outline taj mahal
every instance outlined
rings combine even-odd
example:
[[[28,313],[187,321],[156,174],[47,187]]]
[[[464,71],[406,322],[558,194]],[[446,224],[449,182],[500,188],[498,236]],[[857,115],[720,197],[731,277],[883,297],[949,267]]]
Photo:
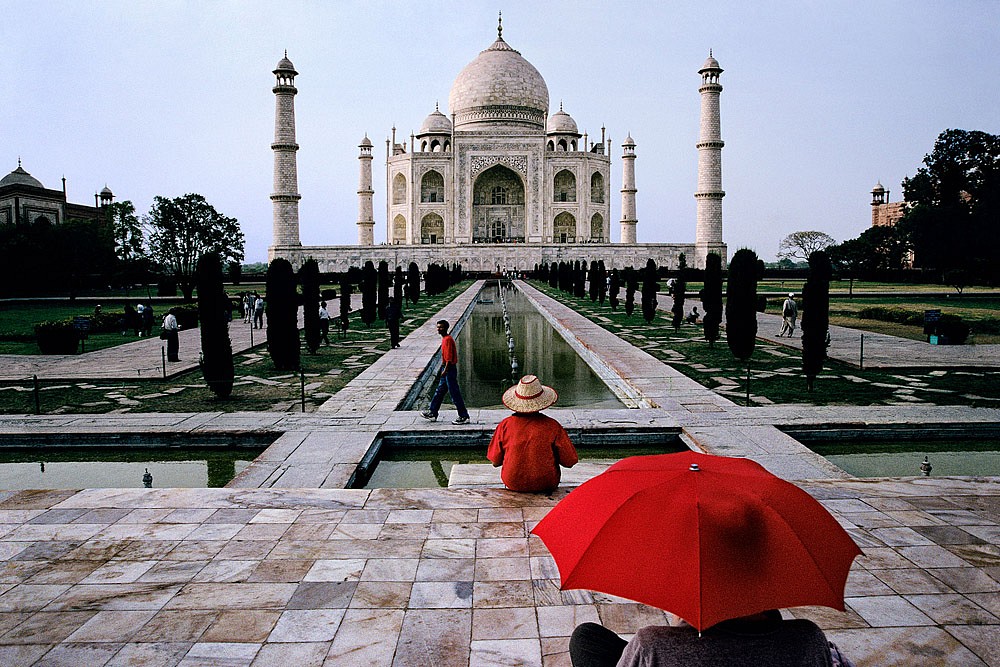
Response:
[[[373,143],[366,135],[359,144],[357,246],[302,246],[299,231],[294,97],[296,71],[286,52],[274,70],[276,103],[274,143],[273,239],[268,258],[283,257],[297,267],[306,259],[315,258],[323,271],[342,271],[370,260],[395,265],[460,264],[469,271],[494,271],[498,266],[525,271],[545,262],[603,259],[608,268],[643,265],[651,257],[661,266],[676,267],[683,252],[689,266],[703,267],[707,253],[714,252],[727,259],[722,233],[722,184],[719,63],[711,54],[701,67],[701,113],[698,152],[698,186],[694,244],[639,243],[637,235],[635,168],[637,143],[629,135],[621,145],[622,187],[618,242],[611,242],[611,194],[612,144],[601,127],[601,137],[584,135],[562,105],[551,116],[548,86],[536,68],[504,40],[500,22],[496,40],[459,72],[449,92],[447,116],[436,105],[415,134],[397,139],[395,127],[385,146],[385,244],[374,244]]]

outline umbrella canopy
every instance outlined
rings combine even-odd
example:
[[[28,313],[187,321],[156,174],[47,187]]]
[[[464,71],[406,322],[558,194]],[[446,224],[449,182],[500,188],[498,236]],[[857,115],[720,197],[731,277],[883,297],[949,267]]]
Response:
[[[700,630],[727,619],[778,608],[816,604],[844,610],[843,592],[851,562],[862,552],[829,512],[803,490],[777,477],[752,460],[685,453],[625,458],[565,496],[533,529],[549,549],[559,569],[562,589],[586,588],[627,598],[675,613]]]

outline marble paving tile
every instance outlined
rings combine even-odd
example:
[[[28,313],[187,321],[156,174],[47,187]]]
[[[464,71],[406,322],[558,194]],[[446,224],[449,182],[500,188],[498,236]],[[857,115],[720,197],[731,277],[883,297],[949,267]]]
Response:
[[[241,609],[239,610],[225,610],[217,614],[214,621],[202,635],[201,641],[210,642],[232,642],[261,643],[265,641],[277,622],[282,612],[275,610]]]
[[[238,643],[202,642],[193,645],[177,667],[244,667],[250,664],[260,649],[260,645],[253,643]]]
[[[382,540],[399,539],[426,539],[430,531],[430,524],[404,523],[386,523],[382,527],[378,534],[378,539]]]
[[[101,566],[101,562],[86,560],[66,560],[52,563],[32,576],[31,581],[37,584],[73,584],[77,583]]]
[[[183,587],[167,605],[167,609],[228,609],[251,608],[261,609],[274,608],[283,608],[294,592],[297,586],[293,584],[283,583],[192,583]]]
[[[103,610],[159,610],[181,589],[181,585],[157,583],[134,583],[126,584],[95,584],[89,585],[77,584],[46,606],[46,611]]]
[[[952,544],[944,546],[946,549],[966,562],[976,567],[980,568],[1000,566],[1000,545],[986,544]]]
[[[475,580],[480,581],[504,581],[527,580],[531,578],[528,558],[487,558],[477,557],[475,564]]]
[[[915,530],[904,526],[892,527],[870,529],[870,533],[889,546],[911,546],[932,545],[934,542]]]
[[[889,595],[895,593],[892,589],[879,579],[876,575],[869,571],[854,569],[849,574],[845,589],[845,596],[880,595]]]
[[[331,646],[331,642],[302,642],[291,644],[265,644],[256,656],[250,667],[272,667],[276,665],[293,665],[297,667],[322,667]]]
[[[129,561],[111,561],[98,568],[80,582],[82,584],[118,584],[135,582],[155,564],[150,561],[143,562]]]
[[[1000,593],[973,593],[965,596],[1000,619]]]
[[[226,546],[217,554],[218,558],[225,560],[263,560],[275,547],[277,542],[269,540],[234,540],[228,542]]]
[[[572,667],[568,651],[568,637],[554,637],[548,638],[544,637],[540,640],[542,655],[543,667]]]
[[[190,650],[191,643],[185,642],[171,641],[167,642],[143,643],[126,643],[104,667],[173,667],[181,661],[186,653]]]
[[[70,643],[66,642],[54,647],[35,664],[39,667],[77,667],[84,665],[98,667],[105,665],[123,646],[119,643]]]
[[[426,558],[419,561],[416,576],[416,581],[473,581],[475,574],[475,560],[471,558]]]
[[[1000,583],[979,569],[961,567],[959,568],[938,568],[928,569],[927,572],[950,587],[957,593],[984,593],[1000,591]]]
[[[413,585],[409,582],[358,582],[353,596],[350,602],[350,608],[364,608],[405,609],[409,604],[411,598]]]
[[[333,640],[336,633],[345,614],[346,609],[307,609],[305,610],[289,610],[282,613],[275,626],[268,637],[268,642],[329,642]]]
[[[996,639],[999,628],[995,625],[958,625],[954,626],[947,626],[946,630],[960,641],[988,665],[1000,665],[1000,644]]]
[[[601,622],[606,627],[620,634],[633,634],[643,627],[650,625],[668,625],[667,616],[663,611],[635,603],[624,603],[618,604],[600,603],[596,605]]]
[[[38,611],[57,598],[71,587],[65,584],[21,584],[5,592],[0,598],[0,612],[33,611]]]
[[[935,568],[948,568],[970,566],[970,564],[944,548],[936,545],[930,546],[905,546],[897,548],[898,553],[918,566],[926,569]]]
[[[176,641],[192,643],[197,641],[201,638],[205,631],[219,616],[219,612],[215,610],[188,610],[178,611],[160,610],[140,629],[137,625],[133,632],[126,636],[128,641],[139,642],[172,642]]]
[[[527,667],[542,667],[541,648],[540,642],[536,639],[508,639],[504,640],[475,640],[471,642],[469,662],[469,667],[505,667],[515,665]]]
[[[907,569],[892,569],[880,570],[873,572],[877,577],[891,588],[896,593],[905,595],[910,594],[951,593],[952,589],[948,586],[924,570],[915,568]]]
[[[399,509],[397,510],[391,510],[385,520],[385,523],[390,523],[425,524],[429,523],[435,511],[430,509],[412,510],[405,510]]]
[[[577,625],[586,622],[600,623],[597,608],[592,605],[564,605],[560,606],[536,607],[536,613],[540,637],[569,637]]]
[[[473,587],[474,607],[479,608],[520,607],[532,606],[534,598],[533,590],[531,581],[476,581]]]
[[[516,557],[525,557],[529,555],[528,550],[528,540],[525,538],[497,538],[493,539],[481,539],[476,541],[476,558]]]
[[[253,583],[261,582],[268,583],[299,583],[314,565],[314,561],[310,560],[263,560],[246,581]]]
[[[256,560],[227,560],[215,559],[206,565],[190,580],[195,583],[227,583],[244,582],[249,578],[258,565],[260,561]]]
[[[468,609],[410,609],[405,612],[393,665],[405,666],[412,665],[433,665],[437,667],[467,667],[470,659],[470,648],[468,638],[471,634],[472,611]]]
[[[291,525],[290,523],[251,523],[244,526],[233,539],[255,541],[261,540],[268,541],[275,541],[281,538]]]
[[[100,611],[66,638],[67,642],[121,642],[127,640],[134,632],[152,618],[156,612],[151,610],[144,611]]]
[[[20,645],[0,645],[0,664],[5,665],[32,665],[46,653],[51,650],[52,645],[48,644],[22,644]]]
[[[935,625],[933,621],[905,598],[901,596],[881,596],[845,598],[845,602],[869,624],[875,627]]]
[[[345,615],[330,648],[326,664],[335,667],[339,665],[362,665],[374,667],[391,667],[405,612],[400,609],[377,609],[349,609]]]
[[[814,606],[806,606],[783,610],[783,616],[811,620],[825,630],[832,629],[859,628],[867,628],[871,626],[853,610],[848,608],[843,612],[828,607]]]
[[[0,644],[54,644],[63,640],[91,618],[97,612],[93,611],[72,611],[68,612],[39,612],[32,615],[0,638]]]
[[[455,538],[451,539],[429,539],[424,542],[420,556],[427,559],[438,558],[472,558],[475,556],[476,544],[476,540],[468,538]]]
[[[827,633],[828,638],[836,643],[839,648],[860,667],[868,665],[880,667],[912,667],[916,665],[960,665],[964,667],[985,667],[987,663],[983,661],[944,630],[933,627],[898,627],[836,630]]]
[[[378,537],[383,527],[382,523],[353,523],[347,522],[346,518],[329,534],[329,539],[373,540]]]
[[[904,596],[909,602],[922,611],[940,625],[956,624],[960,623],[973,625],[980,624],[987,624],[1000,625],[1000,619],[965,597],[957,594],[925,594],[923,595],[908,595]]]
[[[249,524],[260,523],[294,523],[303,511],[299,509],[284,509],[266,508],[261,510],[248,522]]]
[[[300,583],[286,605],[286,609],[325,609],[346,608],[350,602],[359,583],[352,581],[348,582],[304,582]]]
[[[409,607],[414,609],[425,608],[441,609],[446,608],[471,608],[473,600],[473,587],[472,582],[464,581],[454,581],[452,582],[415,582],[412,586]]]
[[[415,558],[372,558],[367,561],[361,576],[361,581],[415,581],[417,567],[419,560]]]
[[[310,569],[303,577],[303,581],[354,581],[359,580],[366,563],[366,559],[325,559],[315,561]]]
[[[540,634],[534,608],[529,607],[498,609],[482,608],[473,610],[473,641],[480,640],[487,640],[537,638]]]
[[[242,526],[251,522],[256,515],[261,511],[260,509],[244,508],[223,508],[215,510],[213,514],[202,522],[208,524],[232,524]]]
[[[150,559],[159,559],[179,544],[179,540],[143,540],[137,539],[117,542],[112,541],[108,544],[117,544],[120,548],[114,553],[114,557],[123,560],[134,560],[138,561]],[[68,555],[69,558],[77,558],[79,553],[75,551]],[[111,556],[99,560],[109,560]],[[95,553],[94,557],[99,558]]]

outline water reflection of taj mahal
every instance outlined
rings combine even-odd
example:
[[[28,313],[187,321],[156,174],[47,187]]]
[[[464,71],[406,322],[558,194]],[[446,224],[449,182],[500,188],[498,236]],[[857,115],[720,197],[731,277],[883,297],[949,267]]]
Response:
[[[720,66],[711,55],[698,72],[702,75],[696,231],[694,244],[637,244],[635,144],[630,135],[623,141],[620,242],[611,243],[611,142],[602,126],[599,138],[580,132],[574,119],[562,107],[549,117],[549,90],[539,71],[504,40],[500,25],[497,39],[457,74],[448,99],[449,118],[436,107],[414,135],[398,138],[395,127],[386,143],[386,176],[385,245],[375,245],[372,166],[374,144],[365,136],[360,145],[358,246],[301,246],[299,231],[294,115],[295,69],[286,55],[277,65],[275,139],[272,145],[275,157],[273,204],[274,236],[270,257],[286,257],[296,265],[307,257],[317,258],[323,270],[336,271],[368,261],[461,263],[470,270],[491,270],[497,265],[526,269],[539,262],[602,258],[609,267],[644,264],[648,257],[675,268],[680,253],[686,254],[689,265],[702,266],[707,252],[727,253],[722,238],[721,138],[719,116]]]

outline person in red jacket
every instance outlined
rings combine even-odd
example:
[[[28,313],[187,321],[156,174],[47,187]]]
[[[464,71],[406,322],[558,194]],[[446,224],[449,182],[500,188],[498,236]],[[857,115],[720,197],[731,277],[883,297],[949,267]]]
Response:
[[[556,420],[544,415],[540,411],[554,404],[558,397],[555,390],[542,384],[535,375],[527,375],[503,394],[502,402],[515,413],[501,421],[495,431],[486,455],[495,467],[502,466],[501,477],[507,489],[525,492],[548,492],[557,488],[560,480],[560,466],[571,467],[578,462],[578,455],[565,430]]]

